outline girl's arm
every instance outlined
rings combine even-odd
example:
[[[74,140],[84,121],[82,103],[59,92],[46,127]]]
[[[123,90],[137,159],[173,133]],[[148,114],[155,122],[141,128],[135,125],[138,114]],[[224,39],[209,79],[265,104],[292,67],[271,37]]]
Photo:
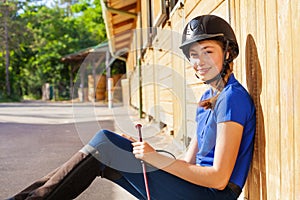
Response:
[[[191,141],[187,151],[183,160],[187,162],[188,163],[192,164],[196,164],[196,155],[198,151],[198,147],[197,136],[195,133],[195,135]]]
[[[222,190],[227,186],[230,177],[233,170],[239,149],[240,144],[243,130],[243,126],[235,122],[229,121],[230,122],[219,123],[217,129],[217,138],[215,150],[214,165],[211,167],[204,167],[191,164],[186,161],[182,160],[175,160],[173,159],[158,153],[146,142],[137,142],[133,143],[133,152],[137,158],[141,159],[154,166],[165,171],[183,179],[192,183],[206,187],[214,188]]]

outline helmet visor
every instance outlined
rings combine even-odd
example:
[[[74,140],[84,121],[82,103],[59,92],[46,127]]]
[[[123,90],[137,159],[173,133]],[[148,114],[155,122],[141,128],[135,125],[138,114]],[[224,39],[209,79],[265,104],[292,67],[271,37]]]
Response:
[[[192,36],[187,35],[186,38],[185,42],[183,42],[179,48],[182,49],[186,46],[191,44],[197,42],[210,39],[218,37],[224,37],[224,34],[222,33],[218,33],[220,34],[204,34]]]

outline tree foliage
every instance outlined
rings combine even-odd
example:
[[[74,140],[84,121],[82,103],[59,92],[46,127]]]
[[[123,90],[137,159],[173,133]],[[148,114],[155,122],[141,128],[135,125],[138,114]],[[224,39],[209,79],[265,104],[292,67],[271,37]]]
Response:
[[[10,76],[12,69],[11,64],[10,66],[11,61],[10,57],[15,54],[10,50],[14,49],[18,50],[19,46],[23,39],[22,34],[23,30],[22,25],[18,19],[17,10],[24,4],[18,1],[14,1],[2,0],[0,3],[0,62],[1,60],[0,67],[0,73],[3,74],[3,78],[0,83],[3,87],[1,89],[5,90],[7,95],[11,95],[11,79],[15,77]]]
[[[22,1],[10,1],[9,6],[17,8],[11,9],[9,20],[11,25],[9,29],[10,47],[10,64],[9,68],[12,91],[12,95],[21,97],[26,95],[40,97],[41,95],[41,89],[44,83],[50,83],[58,90],[60,96],[69,96],[68,90],[70,79],[70,69],[59,61],[63,56],[100,43],[106,39],[104,21],[103,23],[100,1],[96,0],[61,1],[52,7],[48,7],[32,0],[26,0]],[[3,49],[3,29],[0,25],[0,74],[5,74],[5,53]],[[0,79],[0,98],[7,94],[5,88],[5,80]],[[0,22],[5,19],[0,15]],[[0,10],[4,6],[0,4]]]

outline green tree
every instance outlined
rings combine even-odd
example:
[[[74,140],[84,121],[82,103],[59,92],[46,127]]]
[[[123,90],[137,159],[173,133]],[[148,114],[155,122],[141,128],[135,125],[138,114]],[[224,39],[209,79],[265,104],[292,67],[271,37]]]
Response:
[[[77,20],[77,24],[78,22],[81,27],[83,25],[86,29],[91,35],[91,37],[97,39],[98,43],[102,42],[106,40],[106,36],[105,25],[102,15],[102,10],[100,0],[80,0],[79,2],[71,6],[72,12],[73,14],[78,15]]]
[[[13,87],[18,94],[34,96],[38,98],[41,96],[41,89],[43,84],[47,82],[52,84],[59,90],[59,94],[63,96],[69,96],[68,93],[70,69],[59,61],[63,56],[97,44],[105,40],[106,36],[100,3],[97,1],[80,1],[77,3],[71,2],[68,9],[64,6],[58,4],[53,7],[47,7],[27,0],[15,13],[14,23],[21,25],[18,29],[23,34],[18,36],[15,48],[11,48],[10,52],[11,60],[9,67],[13,73],[11,77]],[[0,62],[0,73],[2,74],[4,67],[3,62]],[[4,60],[4,53],[2,49],[0,52],[0,59]],[[12,32],[9,37],[12,37]]]
[[[19,21],[18,16],[19,18],[18,12],[22,7],[30,1],[28,0],[19,1],[15,0],[2,0],[0,3],[0,63],[0,73],[5,75],[5,81],[3,80],[0,81],[0,96],[4,94],[7,96],[15,95],[16,91],[14,85],[12,86],[11,82],[16,78],[15,73],[19,71],[15,69],[12,64],[12,56],[20,50],[20,44],[24,39],[25,26]]]

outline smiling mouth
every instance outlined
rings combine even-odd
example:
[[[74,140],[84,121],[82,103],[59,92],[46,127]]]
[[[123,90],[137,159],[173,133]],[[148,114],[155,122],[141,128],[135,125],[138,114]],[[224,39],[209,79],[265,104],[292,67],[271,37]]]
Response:
[[[196,74],[203,76],[204,75],[207,73],[208,73],[208,71],[212,68],[210,67],[206,68],[204,68],[198,69],[196,70]]]

